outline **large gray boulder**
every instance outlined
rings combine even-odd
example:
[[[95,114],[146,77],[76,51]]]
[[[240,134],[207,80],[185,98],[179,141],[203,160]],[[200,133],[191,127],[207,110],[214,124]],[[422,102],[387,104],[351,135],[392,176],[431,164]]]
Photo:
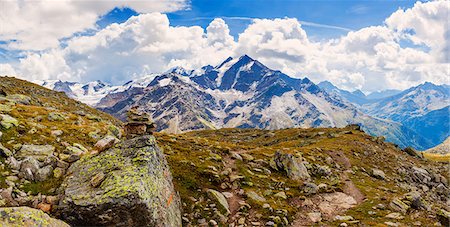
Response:
[[[61,186],[63,196],[59,204],[57,212],[62,219],[73,225],[94,226],[102,225],[115,226],[181,226],[181,208],[179,196],[173,187],[171,174],[163,153],[156,144],[155,137],[148,135],[124,141],[96,156],[85,156],[71,166],[64,181]]]
[[[29,145],[27,144],[22,146],[20,150],[16,153],[15,157],[19,159],[23,159],[28,157],[32,157],[38,160],[39,161],[44,161],[48,156],[52,156],[55,151],[55,147],[51,145]]]
[[[47,214],[40,210],[27,207],[8,207],[4,208],[0,208],[0,226],[35,226],[58,227],[69,227],[69,225],[60,220],[52,218]]]
[[[303,163],[302,164],[301,158],[295,156],[291,154],[283,153],[277,151],[274,156],[270,161],[270,165],[273,169],[286,172],[287,176],[292,179],[295,180],[301,180],[306,181],[310,180],[310,176],[306,167]]]

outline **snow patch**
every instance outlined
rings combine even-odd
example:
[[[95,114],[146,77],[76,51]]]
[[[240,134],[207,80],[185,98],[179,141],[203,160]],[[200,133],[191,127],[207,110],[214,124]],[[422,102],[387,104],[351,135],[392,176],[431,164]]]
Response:
[[[171,79],[169,78],[164,78],[166,79],[162,79],[158,81],[160,87],[163,87],[169,85],[169,84],[171,81]]]

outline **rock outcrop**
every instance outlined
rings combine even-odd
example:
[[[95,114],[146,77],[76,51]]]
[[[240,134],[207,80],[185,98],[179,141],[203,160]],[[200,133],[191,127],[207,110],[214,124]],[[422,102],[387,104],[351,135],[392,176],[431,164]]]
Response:
[[[295,156],[291,154],[287,154],[279,152],[276,152],[274,156],[270,161],[270,165],[273,169],[281,171],[285,171],[288,177],[294,180],[309,180],[310,176],[305,165],[301,162],[301,158]]]
[[[156,145],[155,138],[151,135],[146,135],[124,141],[96,156],[85,156],[73,164],[68,170],[68,176],[61,186],[63,196],[57,212],[62,219],[74,225],[105,225],[128,226],[181,226],[181,207],[179,195],[175,192],[170,171],[162,151]]]
[[[60,220],[52,218],[47,214],[40,210],[27,207],[12,207],[8,208],[0,208],[0,226],[22,227],[23,226],[36,226],[57,227],[69,227],[69,225]]]

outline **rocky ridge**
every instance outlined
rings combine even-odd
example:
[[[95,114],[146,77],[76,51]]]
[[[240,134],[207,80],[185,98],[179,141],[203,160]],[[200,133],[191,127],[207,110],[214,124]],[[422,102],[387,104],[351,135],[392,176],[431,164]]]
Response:
[[[154,136],[144,135],[128,140],[119,141],[122,135],[121,122],[110,116],[69,98],[64,93],[52,91],[28,82],[8,77],[0,77],[1,134],[0,155],[0,207],[15,207],[13,208],[1,208],[0,223],[15,226],[64,226],[63,222],[48,217],[57,217],[72,225],[102,225],[181,226],[181,219],[178,194],[173,190],[170,172],[161,150],[156,146]],[[135,215],[136,211],[142,215]]]

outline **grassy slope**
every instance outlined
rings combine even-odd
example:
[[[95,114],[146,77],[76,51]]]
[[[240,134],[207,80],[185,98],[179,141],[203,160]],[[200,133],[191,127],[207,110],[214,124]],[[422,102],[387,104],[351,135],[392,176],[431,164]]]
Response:
[[[406,191],[396,185],[395,180],[403,178],[397,172],[398,167],[404,164],[419,166],[429,166],[447,177],[448,166],[416,158],[409,156],[392,144],[377,141],[372,137],[362,132],[353,130],[351,134],[346,134],[350,128],[338,129],[291,129],[271,131],[248,129],[227,129],[191,132],[179,135],[158,134],[157,137],[161,147],[165,150],[173,172],[176,188],[180,192],[186,213],[200,212],[202,217],[211,218],[209,211],[203,211],[194,205],[191,197],[201,200],[204,195],[204,188],[211,188],[226,192],[218,186],[227,178],[221,175],[217,177],[211,170],[213,165],[220,172],[225,169],[230,161],[230,152],[242,152],[250,154],[256,158],[268,161],[277,149],[287,153],[300,154],[310,163],[325,165],[327,157],[338,153],[349,160],[351,167],[344,167],[345,163],[337,162],[339,166],[332,167],[334,173],[327,178],[313,177],[313,181],[317,184],[326,182],[329,186],[327,192],[344,191],[344,185],[341,173],[346,169],[350,172],[348,176],[356,186],[367,198],[358,206],[347,211],[346,214],[350,215],[364,224],[371,225],[393,220],[384,217],[391,211],[387,210],[376,210],[376,214],[369,216],[368,211],[375,211],[371,208],[380,203],[388,207],[389,202],[395,197],[403,195]],[[283,173],[272,170],[272,174],[259,174],[250,167],[248,162],[236,161],[233,167],[238,174],[245,176],[244,182],[253,182],[253,187],[241,182],[241,187],[246,191],[253,190],[262,195],[266,189],[272,189],[274,193],[282,190],[276,186],[278,182],[285,182],[283,188],[290,188],[286,192],[288,200],[266,196],[267,202],[275,209],[286,209],[289,213],[288,218],[291,223],[295,218],[295,213],[302,209],[295,204],[297,199],[303,200],[308,197],[300,190],[302,183],[289,180]],[[366,173],[372,168],[377,168],[383,170],[389,180],[377,180]],[[424,223],[433,223],[437,220],[429,217],[424,211],[420,211],[414,221],[420,221]],[[248,201],[252,206],[252,213],[261,213],[265,219],[271,214],[261,208],[261,204],[256,204]],[[410,223],[414,220],[407,214],[405,219],[398,221],[404,223]],[[211,153],[220,155],[222,160],[211,159]],[[324,224],[336,225],[340,222],[325,221]],[[435,210],[441,205],[436,203],[432,205]],[[193,218],[191,223],[197,223]],[[206,201],[202,206],[207,206]]]
[[[16,146],[21,144],[52,145],[56,148],[56,152],[62,152],[65,148],[63,142],[70,144],[77,143],[81,144],[87,148],[91,148],[99,138],[108,133],[108,129],[112,125],[120,126],[121,122],[107,114],[97,110],[79,102],[69,98],[63,93],[50,90],[29,82],[11,77],[0,77],[0,89],[8,95],[20,94],[25,95],[31,98],[30,106],[11,102],[3,98],[0,100],[0,104],[10,106],[12,110],[1,112],[16,118],[19,122],[19,126],[7,130],[2,129],[1,143],[6,147],[13,151]],[[24,190],[36,193],[40,192],[45,193],[53,190],[60,184],[60,180],[50,179],[48,181],[40,183],[32,183],[25,186]],[[61,113],[67,118],[62,121],[51,121],[47,118],[49,113]],[[50,134],[54,130],[63,130],[59,142],[56,137]],[[87,116],[81,116],[75,113],[77,111],[83,111]],[[4,177],[0,177],[0,184],[4,186]],[[2,171],[9,171],[6,166]],[[101,120],[92,118],[98,116]]]

